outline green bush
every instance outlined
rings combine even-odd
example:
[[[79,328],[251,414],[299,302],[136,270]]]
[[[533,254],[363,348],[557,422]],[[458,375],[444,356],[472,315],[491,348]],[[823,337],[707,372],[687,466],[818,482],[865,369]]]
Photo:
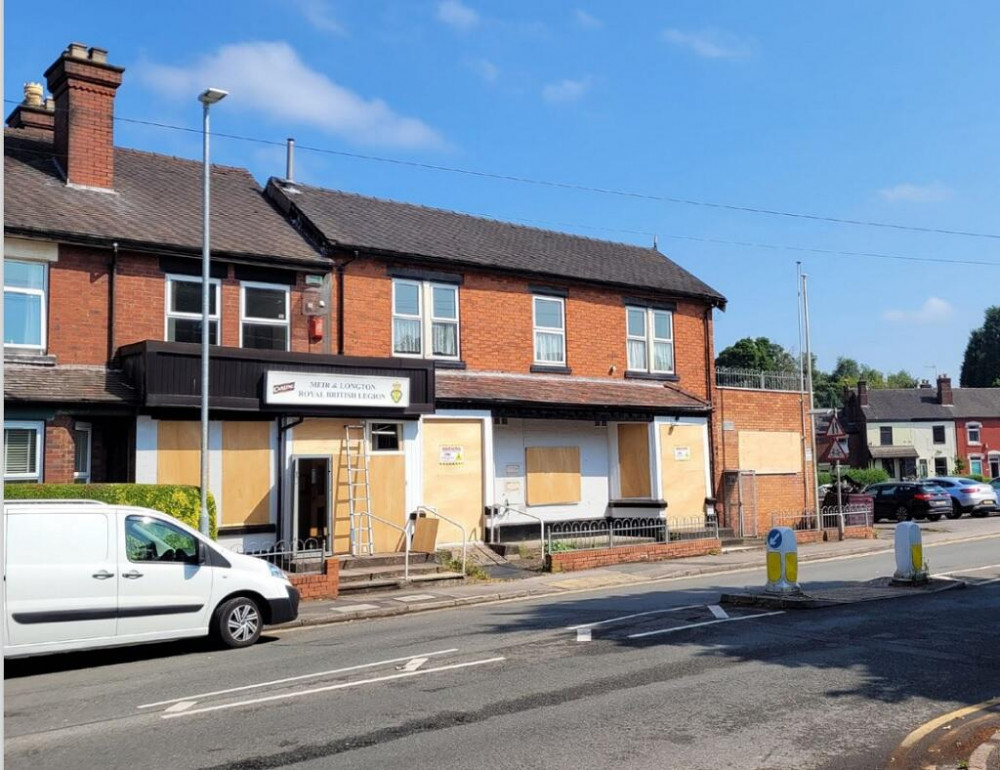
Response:
[[[4,500],[31,499],[87,499],[98,500],[110,504],[144,507],[163,512],[198,530],[200,511],[200,492],[197,486],[144,484],[4,484]],[[215,539],[217,535],[216,510],[214,498],[209,493],[208,502],[211,538]]]
[[[966,478],[982,483],[986,482],[989,480],[981,474],[975,474],[971,473],[965,475],[965,479]]]
[[[841,471],[842,478],[848,478],[857,483],[865,486],[889,480],[889,475],[883,468],[868,468],[862,469],[848,468]]]
[[[818,483],[820,486],[832,484],[833,482],[833,474],[828,471],[820,471],[818,474]]]

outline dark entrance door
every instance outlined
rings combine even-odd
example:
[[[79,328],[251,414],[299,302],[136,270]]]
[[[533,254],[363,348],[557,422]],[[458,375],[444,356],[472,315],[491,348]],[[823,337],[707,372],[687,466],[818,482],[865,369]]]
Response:
[[[331,466],[330,457],[297,457],[293,459],[295,484],[295,526],[296,550],[317,550],[330,551],[330,503]]]

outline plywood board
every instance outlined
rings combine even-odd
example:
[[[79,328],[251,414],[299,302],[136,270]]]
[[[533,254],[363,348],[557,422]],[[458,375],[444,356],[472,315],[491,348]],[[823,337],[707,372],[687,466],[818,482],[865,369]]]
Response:
[[[224,422],[222,426],[222,515],[220,524],[224,526],[239,526],[265,524],[270,523],[271,479],[271,470],[273,459],[270,443],[271,423],[242,421],[238,422]]]
[[[471,540],[481,539],[484,508],[483,433],[482,420],[428,419],[422,423],[423,497],[422,503],[435,508],[442,514],[459,522]],[[443,543],[461,542],[461,533],[453,525],[443,522],[439,525],[438,540]],[[442,451],[442,447],[449,449],[461,446],[461,462],[455,462],[455,451]]]
[[[651,487],[649,453],[649,432],[648,425],[644,423],[618,424],[618,454],[620,489],[620,498],[651,498]]]
[[[369,456],[369,476],[371,513],[376,516],[404,528],[406,519],[405,502],[405,457],[401,454],[375,454]],[[373,538],[376,552],[393,552],[405,550],[403,533],[387,525],[373,520]]]
[[[356,420],[349,421],[340,419],[308,419],[292,428],[292,454],[299,455],[325,456],[331,458],[333,535],[332,551],[336,554],[345,554],[350,552],[350,534],[346,458],[343,449],[346,424],[357,424]]]
[[[163,484],[179,484],[200,486],[200,423],[195,421],[159,421],[157,425],[157,482]]]
[[[579,447],[526,447],[526,486],[527,502],[528,506],[578,503],[581,499],[580,452]]]
[[[661,480],[664,498],[668,504],[666,512],[668,519],[682,519],[689,520],[704,516],[706,497],[708,493],[706,482],[706,453],[704,428],[700,425],[673,424],[660,426],[661,458]]]
[[[437,535],[441,522],[438,518],[421,517],[416,520],[415,524],[413,537],[411,545],[411,550],[417,552],[434,552],[437,540]]]
[[[739,431],[738,436],[740,470],[753,470],[760,474],[792,474],[802,472],[802,453],[801,434],[794,431]]]

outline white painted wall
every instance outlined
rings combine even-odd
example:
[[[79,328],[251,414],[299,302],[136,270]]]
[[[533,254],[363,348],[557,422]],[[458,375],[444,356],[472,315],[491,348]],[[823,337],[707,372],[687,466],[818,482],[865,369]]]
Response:
[[[507,425],[493,425],[493,444],[494,492],[496,502],[522,508],[548,521],[555,521],[579,518],[602,517],[606,514],[610,493],[610,472],[609,427],[598,427],[589,421],[531,420],[510,418]],[[581,460],[581,501],[575,504],[563,505],[525,506],[525,450],[527,446],[579,447]],[[503,523],[533,524],[535,520],[512,513]]]
[[[927,461],[928,475],[935,476],[934,459],[940,457],[946,458],[950,475],[954,470],[954,459],[957,453],[956,431],[954,421],[925,421],[896,421],[867,422],[867,441],[869,446],[881,446],[880,427],[893,427],[893,446],[913,446],[918,456],[918,472],[920,458]],[[933,440],[933,426],[944,426],[945,444],[935,444]],[[897,478],[900,470],[900,460],[895,459]],[[881,460],[877,458],[874,462],[874,467],[882,467]]]

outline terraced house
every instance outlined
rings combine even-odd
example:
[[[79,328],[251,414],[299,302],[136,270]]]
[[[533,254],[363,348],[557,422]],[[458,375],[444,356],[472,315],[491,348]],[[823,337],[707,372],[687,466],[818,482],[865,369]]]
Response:
[[[712,313],[726,304],[722,295],[654,249],[603,241],[270,179],[263,190],[244,169],[214,167],[213,173],[210,468],[223,542],[289,541],[330,554],[395,550],[408,514],[426,505],[442,515],[437,542],[483,537],[485,526],[635,514],[702,519],[714,506],[712,403],[715,390]],[[46,70],[50,102],[33,86],[10,116],[6,133],[6,481],[122,481],[199,483],[200,163],[113,146],[113,103],[124,70],[108,63],[105,51],[73,44]]]

